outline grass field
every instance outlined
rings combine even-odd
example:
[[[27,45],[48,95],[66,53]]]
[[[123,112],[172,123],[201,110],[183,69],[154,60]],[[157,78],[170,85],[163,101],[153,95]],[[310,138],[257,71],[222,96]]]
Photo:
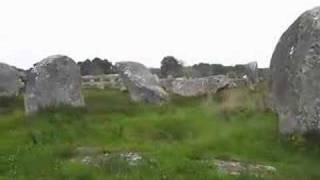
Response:
[[[1,110],[0,121],[0,180],[7,179],[39,179],[43,180],[52,179],[81,179],[85,180],[96,179],[145,179],[149,180],[172,179],[186,180],[191,179],[201,180],[212,179],[260,179],[249,175],[230,176],[217,171],[215,166],[210,163],[214,158],[264,164],[276,167],[277,173],[265,179],[320,179],[320,155],[319,146],[306,141],[300,137],[292,137],[289,142],[278,134],[278,126],[275,114],[265,108],[262,92],[243,89],[224,90],[210,99],[208,97],[192,98],[172,97],[171,102],[160,107],[146,104],[131,103],[127,94],[113,90],[84,90],[87,105],[86,109],[74,109],[66,107],[45,110],[38,114],[31,117],[24,117],[22,98],[3,105],[8,107]],[[119,159],[115,159],[98,167],[70,161],[78,147],[99,147],[110,153],[123,152],[135,152],[141,154],[147,161],[138,166],[130,166]]]

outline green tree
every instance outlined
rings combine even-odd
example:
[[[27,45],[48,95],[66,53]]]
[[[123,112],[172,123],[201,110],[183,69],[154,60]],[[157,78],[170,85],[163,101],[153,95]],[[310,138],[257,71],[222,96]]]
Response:
[[[169,76],[175,77],[179,77],[183,76],[183,63],[179,62],[175,57],[171,56],[165,56],[161,62],[161,77],[165,78]]]

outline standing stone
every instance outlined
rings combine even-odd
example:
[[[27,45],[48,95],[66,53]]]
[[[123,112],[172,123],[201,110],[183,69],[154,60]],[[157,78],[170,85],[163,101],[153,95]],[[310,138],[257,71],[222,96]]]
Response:
[[[130,94],[132,100],[136,102],[145,102],[149,103],[160,104],[168,100],[169,96],[168,95],[160,85],[160,84],[159,80],[157,76],[152,74],[151,73],[145,66],[139,63],[133,62],[121,62],[116,64],[116,67],[119,72],[120,75]]]
[[[20,72],[15,68],[3,63],[0,63],[0,97],[10,97],[17,96],[21,87],[20,84]]]
[[[273,107],[279,115],[280,123],[280,131],[282,134],[303,133],[320,133],[320,7],[304,12],[289,28],[282,36],[275,50],[272,58],[270,67],[271,69],[270,94]]]
[[[250,84],[253,84],[251,85],[258,83],[259,79],[258,72],[258,63],[256,62],[251,62],[245,65],[246,70],[246,74],[248,78]]]
[[[55,56],[51,56],[47,58],[36,64],[33,69],[28,72],[27,77],[25,97],[25,105],[26,113],[28,114],[36,112],[42,108],[51,107],[55,107],[61,105],[69,105],[75,107],[80,107],[85,105],[83,97],[81,91],[81,80],[80,69],[74,61],[70,58],[66,56],[57,55]]]

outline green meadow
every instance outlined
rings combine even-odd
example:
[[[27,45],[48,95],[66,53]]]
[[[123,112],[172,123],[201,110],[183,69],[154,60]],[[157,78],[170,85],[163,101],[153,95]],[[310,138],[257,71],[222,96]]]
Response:
[[[225,90],[213,96],[192,98],[173,96],[170,103],[159,106],[130,102],[129,94],[113,90],[100,90],[88,89],[84,91],[87,108],[78,109],[63,107],[43,110],[37,114],[28,117],[24,116],[23,98],[2,100],[0,106],[0,180],[22,179],[39,180],[63,179],[86,180],[122,179],[129,180],[169,180],[246,179],[320,179],[320,153],[317,139],[309,140],[299,136],[283,137],[278,133],[278,123],[276,115],[266,107],[264,87],[253,91],[245,88]],[[117,157],[98,166],[93,166],[71,160],[75,155],[75,150],[80,147],[100,148],[111,154],[132,152],[140,154],[144,160],[140,165],[132,166]],[[248,173],[240,176],[234,176],[218,171],[213,163],[214,159],[231,160],[274,166],[277,170],[275,174],[264,177],[252,176]]]

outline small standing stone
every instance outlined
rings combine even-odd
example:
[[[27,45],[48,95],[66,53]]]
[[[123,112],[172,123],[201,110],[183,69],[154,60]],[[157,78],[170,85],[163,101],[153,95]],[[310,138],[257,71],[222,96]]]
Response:
[[[251,62],[245,65],[246,71],[247,76],[250,84],[253,85],[257,83],[258,83],[259,79],[258,68],[258,63],[256,62]]]

